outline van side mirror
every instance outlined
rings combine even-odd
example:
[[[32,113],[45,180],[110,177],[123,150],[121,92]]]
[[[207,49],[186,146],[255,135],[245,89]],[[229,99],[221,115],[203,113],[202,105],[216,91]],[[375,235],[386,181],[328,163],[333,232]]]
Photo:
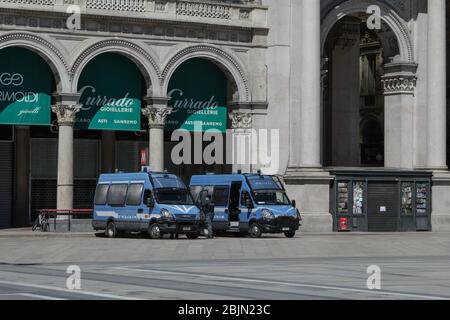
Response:
[[[296,201],[297,200],[292,200],[291,203],[294,208],[297,208]]]

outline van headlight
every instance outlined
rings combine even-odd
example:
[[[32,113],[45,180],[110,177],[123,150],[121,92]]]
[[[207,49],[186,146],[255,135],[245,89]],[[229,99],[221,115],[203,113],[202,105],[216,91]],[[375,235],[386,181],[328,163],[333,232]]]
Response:
[[[166,209],[161,209],[161,212],[160,213],[163,218],[169,219],[173,217],[173,215]]]
[[[262,217],[266,220],[270,220],[274,219],[274,217],[273,213],[269,210],[267,209],[263,209],[261,212]]]

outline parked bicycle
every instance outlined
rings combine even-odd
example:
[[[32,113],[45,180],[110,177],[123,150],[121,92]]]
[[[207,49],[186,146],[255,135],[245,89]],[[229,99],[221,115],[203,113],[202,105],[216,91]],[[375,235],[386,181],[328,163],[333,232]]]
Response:
[[[32,230],[32,231],[39,230],[43,232],[47,232],[50,231],[49,219],[46,213],[42,212],[41,211],[35,221],[34,227],[33,225]]]

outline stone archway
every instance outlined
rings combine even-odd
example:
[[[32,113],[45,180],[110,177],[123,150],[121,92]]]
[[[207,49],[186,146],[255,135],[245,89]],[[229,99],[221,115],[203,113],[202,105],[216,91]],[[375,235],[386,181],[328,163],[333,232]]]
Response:
[[[354,58],[352,63],[355,77],[362,77],[361,60],[362,54],[360,50],[366,40],[358,35],[353,44],[349,43],[352,39],[352,32],[346,29],[345,24],[351,29],[352,22],[356,29],[360,30],[362,25],[366,26],[366,31],[371,32],[381,50],[376,62],[374,93],[369,96],[362,92],[361,79],[356,79],[352,85],[354,89],[347,91],[352,93],[354,107],[345,109],[352,110],[353,120],[351,126],[352,130],[346,131],[348,141],[353,141],[354,146],[346,150],[340,149],[342,162],[331,160],[336,153],[330,145],[334,144],[337,134],[328,134],[328,141],[326,131],[327,125],[333,124],[336,129],[337,125],[335,120],[327,120],[333,112],[336,99],[341,100],[341,106],[349,101],[348,97],[343,97],[345,90],[333,88],[337,84],[345,87],[348,78],[337,80],[335,75],[343,75],[342,70],[333,70],[333,63],[324,59],[324,69],[329,69],[324,81],[324,97],[323,101],[324,115],[324,137],[323,148],[325,166],[356,167],[363,166],[364,153],[358,137],[360,130],[360,120],[372,112],[383,119],[382,126],[384,130],[384,159],[379,162],[378,166],[395,169],[395,168],[412,169],[414,165],[413,153],[414,145],[413,119],[412,117],[414,105],[413,101],[415,92],[417,66],[415,60],[411,36],[406,23],[395,10],[385,3],[380,1],[362,1],[350,0],[341,3],[324,14],[322,22],[322,29],[321,50],[323,58],[330,58],[329,41],[338,28],[343,28],[341,40],[348,41],[342,46],[354,47],[359,58]],[[377,30],[371,30],[365,24],[370,14],[365,13],[370,5],[377,5],[381,12],[381,28]],[[341,54],[341,62],[335,63],[335,66],[349,60],[349,54]],[[373,111],[361,106],[376,106]],[[349,154],[353,154],[352,161],[347,161]],[[341,119],[348,122],[349,117]]]
[[[69,92],[70,88],[69,69],[65,52],[57,44],[46,38],[31,33],[21,32],[13,32],[0,35],[0,50],[9,47],[18,47],[25,48],[32,51],[37,54],[47,62],[54,75],[56,84],[56,88],[58,92]]]
[[[400,15],[396,13],[395,8],[389,6],[385,3],[377,0],[373,1],[363,0],[349,0],[342,2],[339,6],[335,6],[324,14],[322,18],[321,29],[321,52],[323,52],[328,35],[335,24],[340,20],[348,15],[366,12],[368,7],[374,5],[378,6],[381,11],[381,20],[388,25],[397,38],[401,62],[414,63],[415,61],[413,42],[406,22]]]
[[[171,171],[178,174],[188,181],[193,174],[200,174],[205,172],[224,173],[230,172],[232,168],[226,164],[227,147],[226,143],[227,133],[230,128],[229,116],[232,109],[231,102],[235,87],[234,80],[223,69],[209,59],[195,57],[188,59],[179,65],[177,69],[173,72],[168,85],[167,94],[170,99],[169,106],[172,111],[165,124],[167,150],[170,151],[170,160],[166,164]]]
[[[111,52],[123,55],[132,60],[140,70],[145,79],[149,91],[149,95],[156,96],[161,96],[160,87],[160,70],[159,61],[154,53],[138,44],[127,40],[117,39],[109,39],[91,44],[85,48],[81,49],[73,63],[70,70],[72,85],[72,92],[76,92],[79,78],[85,66],[95,57],[103,53]]]
[[[52,112],[51,113],[52,95],[56,92],[69,91],[70,85],[66,52],[54,41],[47,37],[24,32],[11,32],[0,35],[0,49],[2,66],[0,91],[3,96],[0,105],[1,121],[13,137],[9,143],[0,143],[0,161],[6,158],[5,167],[15,168],[0,179],[0,188],[2,192],[2,212],[12,215],[10,221],[14,227],[28,226],[35,216],[36,203],[42,199],[39,195],[29,196],[33,191],[34,176],[38,176],[36,167],[29,164],[39,162],[39,156],[34,152],[32,139],[36,132],[47,132],[51,122]],[[11,179],[5,191],[4,187],[5,179]],[[41,149],[41,154],[45,153],[46,149]],[[10,208],[5,208],[6,204]]]
[[[189,46],[177,51],[176,53],[167,60],[161,73],[161,79],[162,93],[166,92],[172,75],[181,64],[186,61],[193,58],[201,58],[210,60],[217,65],[234,80],[236,87],[236,91],[233,95],[233,101],[240,102],[251,102],[251,96],[250,89],[247,73],[242,64],[236,56],[231,53],[211,45],[196,45],[192,46]]]

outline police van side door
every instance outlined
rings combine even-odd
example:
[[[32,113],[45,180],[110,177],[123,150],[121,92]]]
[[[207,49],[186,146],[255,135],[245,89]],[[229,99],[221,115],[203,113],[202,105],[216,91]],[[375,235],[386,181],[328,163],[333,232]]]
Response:
[[[214,217],[213,224],[214,228],[224,230],[228,229],[229,223],[229,214],[228,210],[230,190],[230,185],[216,185],[210,189],[212,194],[212,200],[214,204]]]
[[[241,190],[240,201],[240,208],[241,212],[240,214],[241,228],[245,229],[249,227],[248,223],[251,217],[254,207],[253,201],[252,199],[250,190],[244,184]]]
[[[128,185],[126,204],[123,214],[126,218],[125,228],[130,231],[140,231],[141,227],[140,225],[143,219],[144,215],[144,210],[142,202],[144,187],[144,181],[140,182],[130,182],[129,187]]]

